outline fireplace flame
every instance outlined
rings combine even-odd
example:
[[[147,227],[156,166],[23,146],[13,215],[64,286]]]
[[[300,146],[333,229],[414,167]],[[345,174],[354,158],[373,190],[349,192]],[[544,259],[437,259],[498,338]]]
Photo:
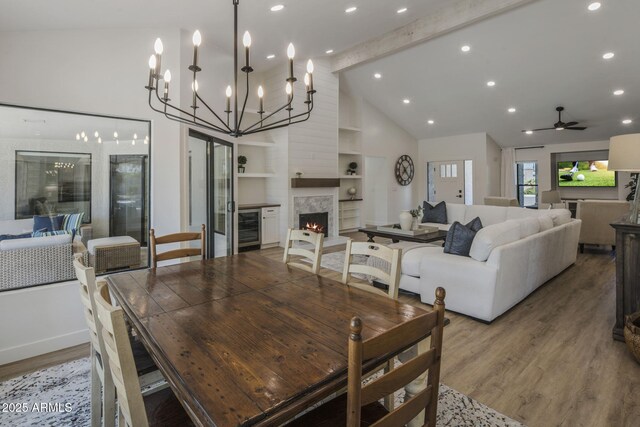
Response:
[[[303,228],[306,230],[312,231],[316,233],[324,233],[324,227],[320,224],[313,222],[311,223],[307,223],[305,227]]]

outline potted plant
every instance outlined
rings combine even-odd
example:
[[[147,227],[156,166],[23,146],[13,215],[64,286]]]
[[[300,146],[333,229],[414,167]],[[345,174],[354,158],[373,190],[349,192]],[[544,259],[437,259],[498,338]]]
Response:
[[[423,207],[419,205],[417,205],[419,206],[415,209],[409,211],[412,217],[412,223],[411,230],[417,230],[422,216],[423,211]]]
[[[350,168],[347,170],[347,174],[350,175],[356,175],[357,173],[356,168],[357,170],[358,164],[355,162],[350,162],[348,166]]]
[[[239,155],[237,161],[238,159],[238,173],[244,173],[245,171],[245,166],[247,162],[247,157],[243,155]]]

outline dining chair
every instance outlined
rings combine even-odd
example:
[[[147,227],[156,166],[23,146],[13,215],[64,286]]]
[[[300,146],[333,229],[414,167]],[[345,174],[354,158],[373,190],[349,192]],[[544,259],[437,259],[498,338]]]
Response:
[[[435,427],[436,421],[443,336],[445,306],[444,301],[446,293],[443,288],[437,288],[433,310],[397,326],[381,334],[364,341],[362,337],[363,323],[359,317],[352,318],[350,325],[350,334],[348,340],[348,378],[347,393],[324,404],[291,422],[288,426],[294,427],[307,426],[325,427],[343,425],[350,427],[359,427],[363,425],[375,427],[400,427],[419,417],[424,409],[424,419],[418,418],[417,425]],[[370,365],[371,361],[388,360],[417,342],[424,342],[431,335],[429,349],[419,353],[413,358],[394,370],[381,376],[362,386],[363,366]],[[426,371],[426,387],[414,395],[405,397],[404,403],[392,411],[388,411],[379,400],[401,388],[414,379],[425,375]]]
[[[150,229],[151,262],[153,269],[157,267],[158,262],[186,257],[197,256],[201,256],[204,260],[206,257],[206,228],[203,223],[201,227],[201,232],[182,232],[156,237],[154,228]],[[201,243],[200,248],[187,247],[183,248],[166,251],[167,252],[157,253],[157,245],[185,242],[196,241],[199,239]]]
[[[321,262],[324,238],[324,233],[318,233],[308,230],[296,230],[289,228],[287,235],[284,256],[284,263],[291,266],[316,274],[319,272]],[[293,247],[293,244],[300,241],[310,243],[315,249],[311,250],[298,247]],[[291,260],[291,255],[301,256],[308,259],[312,264],[311,266],[305,263]]]
[[[399,291],[401,248],[390,248],[387,246],[376,243],[366,242],[353,242],[350,238],[346,245],[344,266],[342,280],[344,284],[389,297],[397,300]],[[368,285],[351,281],[351,273],[358,273],[374,277],[388,284],[388,291],[386,292],[372,285]],[[390,266],[389,272],[385,271],[369,261],[367,265],[353,263],[353,255],[362,255],[366,256],[370,259],[372,257]]]
[[[95,298],[97,318],[101,327],[98,334],[101,338],[104,346],[104,355],[117,393],[118,421],[119,427],[127,426],[132,427],[165,426],[191,426],[194,425],[169,387],[151,394],[143,396],[140,382],[138,378],[131,345],[128,337],[122,308],[113,306],[110,299],[109,289],[106,282],[99,280],[95,294]]]
[[[103,426],[110,427],[115,425],[115,387],[109,369],[109,363],[105,355],[104,344],[98,331],[102,328],[97,315],[95,300],[95,292],[97,288],[94,269],[83,264],[80,257],[76,257],[73,262],[76,276],[80,283],[80,295],[86,322],[90,333],[91,381],[91,426],[95,427],[101,425],[101,416]],[[135,338],[129,337],[132,349],[137,375],[143,388],[147,388],[153,384],[158,385],[163,381],[163,377],[141,342]],[[157,388],[149,388],[150,392]]]

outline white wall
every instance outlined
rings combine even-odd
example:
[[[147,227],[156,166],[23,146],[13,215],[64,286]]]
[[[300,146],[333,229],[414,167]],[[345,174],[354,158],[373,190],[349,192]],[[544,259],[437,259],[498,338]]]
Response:
[[[473,160],[473,196],[474,204],[483,204],[483,200],[489,193],[490,183],[487,160],[487,133],[476,133],[449,137],[426,139],[418,141],[419,153],[419,160],[416,166],[418,183],[418,197],[420,201],[427,199],[427,163],[439,161],[454,161]]]
[[[147,107],[147,94],[144,88],[148,78],[147,62],[157,36],[162,37],[165,47],[163,64],[171,68],[174,79],[179,82],[180,34],[178,30],[156,29],[120,30],[22,32],[0,32],[0,102],[30,106],[121,116],[152,120],[151,151],[151,224],[161,234],[174,231],[180,223],[180,126],[154,113]],[[6,292],[0,293],[0,364],[81,343],[88,340],[76,282]],[[172,96],[180,97],[179,85],[175,85]]]
[[[361,112],[360,119],[362,134],[363,153],[365,156],[382,157],[387,159],[385,170],[376,172],[386,174],[387,188],[387,208],[384,221],[388,223],[397,222],[401,211],[411,209],[423,201],[418,194],[419,182],[418,168],[420,168],[419,161],[417,140],[380,111],[366,101],[361,101]],[[399,157],[406,154],[413,159],[416,170],[416,174],[412,183],[407,186],[400,186],[395,177],[395,164]],[[371,211],[372,205],[365,203],[366,210],[363,218],[365,220],[380,217]],[[365,181],[365,192],[369,183]]]
[[[551,144],[545,146],[541,148],[537,148],[516,150],[516,161],[536,161],[538,165],[539,191],[547,191],[554,187],[555,165],[551,164],[551,154],[556,153],[584,151],[609,150],[609,140],[603,141],[590,141],[575,143]],[[562,198],[616,199],[624,200],[629,192],[624,186],[628,183],[630,177],[628,173],[620,172],[618,175],[618,188],[560,188],[559,190]]]
[[[501,148],[488,134],[486,138],[487,155],[486,161],[487,167],[487,196],[501,196],[501,187],[500,183],[501,177],[501,165],[502,159]]]

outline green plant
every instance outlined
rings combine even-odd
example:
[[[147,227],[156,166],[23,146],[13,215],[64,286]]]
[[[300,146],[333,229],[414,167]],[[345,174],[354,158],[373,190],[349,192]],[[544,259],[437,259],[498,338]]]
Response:
[[[357,169],[358,165],[356,162],[350,162],[349,165],[349,169],[356,171],[355,170]]]
[[[247,162],[247,157],[243,155],[239,155],[237,160],[239,165],[245,165]]]
[[[413,209],[409,211],[413,218],[418,218],[422,216],[423,208],[423,207],[419,205],[416,209]]]

